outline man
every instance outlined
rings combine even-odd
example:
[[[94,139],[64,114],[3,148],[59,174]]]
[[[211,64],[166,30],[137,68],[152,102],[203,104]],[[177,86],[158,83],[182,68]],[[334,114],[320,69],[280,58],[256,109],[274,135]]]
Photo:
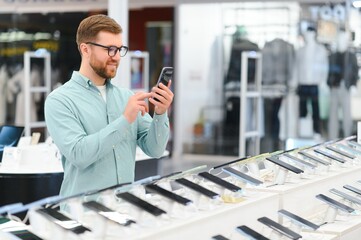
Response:
[[[153,88],[151,93],[139,92],[135,94],[127,89],[119,88],[113,85],[110,80],[115,76],[121,58],[126,55],[128,48],[123,45],[121,27],[112,19],[105,15],[93,15],[83,20],[78,27],[76,39],[81,56],[81,65],[79,71],[74,71],[70,80],[52,92],[47,98],[45,104],[45,117],[49,133],[62,154],[62,162],[64,169],[64,177],[59,195],[68,196],[87,191],[99,189],[121,183],[134,181],[135,163],[135,153],[137,144],[147,155],[156,158],[162,157],[169,137],[169,120],[167,116],[167,110],[173,101],[173,94],[170,89],[171,80],[167,86],[162,84],[158,87]],[[155,105],[155,112],[153,118],[148,114],[148,106],[146,100]],[[155,95],[160,102],[154,100]]]

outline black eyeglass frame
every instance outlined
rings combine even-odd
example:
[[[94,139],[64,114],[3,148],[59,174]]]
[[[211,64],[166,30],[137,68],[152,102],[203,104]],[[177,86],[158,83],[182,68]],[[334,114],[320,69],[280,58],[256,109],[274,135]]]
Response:
[[[123,57],[127,54],[128,50],[128,47],[126,46],[117,47],[115,46],[105,46],[97,43],[91,42],[86,42],[86,44],[90,44],[96,46],[101,47],[108,50],[108,56],[113,57],[118,53],[116,52],[119,52],[121,57]],[[114,52],[114,54],[112,55],[109,53]],[[124,52],[124,54],[122,54],[122,49]]]

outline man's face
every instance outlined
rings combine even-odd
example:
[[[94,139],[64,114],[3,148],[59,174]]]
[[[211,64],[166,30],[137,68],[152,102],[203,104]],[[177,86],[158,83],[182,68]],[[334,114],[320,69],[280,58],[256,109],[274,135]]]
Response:
[[[119,51],[112,57],[108,55],[108,50],[105,48],[93,45],[92,44],[92,49],[89,61],[90,66],[96,74],[102,78],[107,79],[115,77],[120,60],[120,56]],[[107,32],[100,32],[95,43],[108,47],[111,46],[121,47],[122,43],[121,34],[115,34]]]

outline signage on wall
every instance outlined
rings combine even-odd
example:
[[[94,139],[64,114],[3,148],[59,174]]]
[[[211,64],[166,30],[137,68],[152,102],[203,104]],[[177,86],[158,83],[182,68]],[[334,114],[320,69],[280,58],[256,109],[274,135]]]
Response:
[[[72,12],[81,11],[100,10],[107,9],[108,5],[108,0],[0,0],[0,13],[36,13],[41,12],[45,13],[50,12]]]

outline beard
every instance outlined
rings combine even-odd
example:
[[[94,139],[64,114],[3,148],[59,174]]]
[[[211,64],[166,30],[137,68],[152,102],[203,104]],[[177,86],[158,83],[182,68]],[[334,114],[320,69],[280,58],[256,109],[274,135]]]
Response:
[[[115,61],[107,61],[104,65],[104,63],[94,59],[90,63],[90,65],[94,72],[99,76],[105,79],[110,79],[115,77],[119,63]],[[110,64],[112,65],[109,65]]]

